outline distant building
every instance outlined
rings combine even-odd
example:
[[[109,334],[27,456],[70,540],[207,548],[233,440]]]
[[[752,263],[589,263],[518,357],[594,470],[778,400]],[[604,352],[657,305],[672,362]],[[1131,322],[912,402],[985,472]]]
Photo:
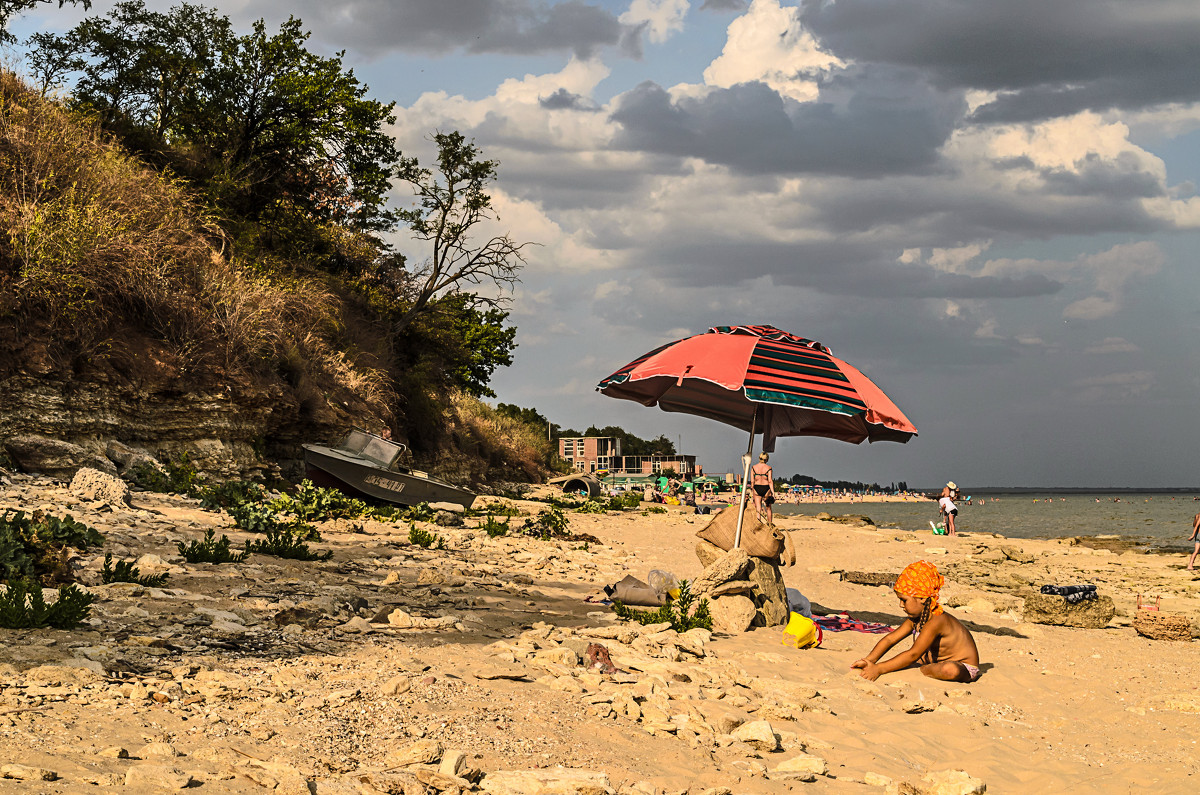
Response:
[[[703,468],[698,465],[694,455],[669,455],[623,456],[621,452],[620,439],[616,437],[564,437],[559,439],[559,455],[578,472],[594,472],[598,470],[607,470],[616,475],[651,476],[667,469],[673,470],[683,478],[697,477],[703,474]]]

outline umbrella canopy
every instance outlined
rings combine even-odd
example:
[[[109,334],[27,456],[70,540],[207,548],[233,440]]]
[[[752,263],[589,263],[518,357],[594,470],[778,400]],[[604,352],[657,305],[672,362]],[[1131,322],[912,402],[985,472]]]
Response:
[[[857,444],[865,440],[907,442],[918,430],[874,383],[852,366],[833,356],[825,345],[767,326],[716,326],[705,333],[672,342],[642,356],[601,381],[597,389],[607,396],[632,400],[641,404],[706,417],[751,432],[763,432],[763,451],[773,452],[775,439],[782,436],[821,436]]]

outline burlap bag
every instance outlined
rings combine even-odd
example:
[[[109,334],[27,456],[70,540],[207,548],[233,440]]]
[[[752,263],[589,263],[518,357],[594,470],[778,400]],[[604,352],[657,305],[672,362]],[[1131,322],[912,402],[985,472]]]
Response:
[[[773,526],[762,524],[752,504],[747,504],[742,526],[741,547],[748,555],[774,561],[781,559],[787,565],[795,565],[795,554],[788,543],[785,535]],[[727,551],[733,548],[736,535],[739,506],[735,504],[727,507],[718,512],[706,527],[697,532],[697,536]]]

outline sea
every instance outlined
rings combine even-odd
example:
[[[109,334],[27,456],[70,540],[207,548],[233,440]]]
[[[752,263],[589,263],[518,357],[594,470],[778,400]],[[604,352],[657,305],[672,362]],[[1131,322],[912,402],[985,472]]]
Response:
[[[957,503],[959,510],[955,527],[961,532],[987,532],[1013,538],[1097,537],[1101,539],[1119,539],[1132,548],[1147,552],[1171,553],[1192,550],[1194,545],[1189,540],[1194,516],[1200,512],[1200,492],[1161,491],[1081,492],[1031,491],[975,493],[968,505],[965,497]],[[775,504],[775,512],[782,515],[815,515],[824,511],[833,515],[854,514],[869,516],[878,526],[909,531],[930,530],[930,523],[939,520],[937,504],[931,501],[892,502]]]

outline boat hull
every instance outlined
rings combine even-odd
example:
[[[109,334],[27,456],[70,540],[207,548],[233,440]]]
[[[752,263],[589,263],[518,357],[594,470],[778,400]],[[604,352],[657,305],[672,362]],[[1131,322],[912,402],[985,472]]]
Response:
[[[335,488],[353,497],[366,497],[392,503],[409,506],[421,503],[448,502],[470,507],[476,495],[469,491],[437,479],[388,470],[334,449],[316,445],[304,445],[306,473],[318,485]]]

